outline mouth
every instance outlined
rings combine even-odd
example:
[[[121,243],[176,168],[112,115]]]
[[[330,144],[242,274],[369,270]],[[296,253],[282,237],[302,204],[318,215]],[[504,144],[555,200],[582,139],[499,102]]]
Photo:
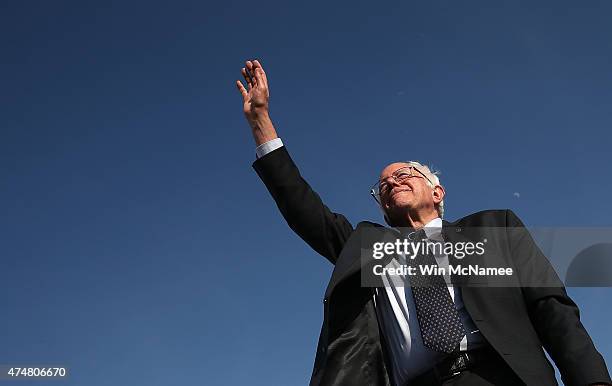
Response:
[[[399,193],[404,192],[410,192],[413,190],[409,188],[404,188],[396,190],[391,193],[391,197],[392,197]]]

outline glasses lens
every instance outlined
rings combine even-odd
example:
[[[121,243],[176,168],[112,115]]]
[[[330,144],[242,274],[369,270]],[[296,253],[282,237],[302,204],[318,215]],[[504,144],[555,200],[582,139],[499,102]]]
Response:
[[[411,166],[406,168],[403,168],[397,171],[395,175],[395,177],[396,181],[400,182],[413,175]]]
[[[378,194],[379,196],[386,193],[387,192],[389,188],[389,184],[385,182],[380,184],[378,190]]]

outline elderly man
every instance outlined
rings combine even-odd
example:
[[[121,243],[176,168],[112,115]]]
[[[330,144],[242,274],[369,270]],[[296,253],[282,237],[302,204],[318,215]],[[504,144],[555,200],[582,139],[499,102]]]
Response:
[[[550,265],[527,233],[516,234],[507,229],[525,229],[520,221],[510,210],[495,210],[476,213],[452,223],[442,220],[445,191],[438,179],[428,168],[416,162],[393,163],[384,168],[372,192],[391,228],[364,221],[353,227],[344,216],[330,211],[302,177],[276,132],[268,113],[269,88],[266,74],[258,60],[248,61],[242,71],[247,88],[238,80],[236,84],[243,98],[243,108],[257,146],[254,168],[265,184],[290,227],[315,250],[335,265],[324,299],[324,318],[310,385],[557,385],[552,366],[542,351],[544,346],[558,367],[566,385],[611,384],[607,368],[580,321],[577,306],[569,297]],[[361,255],[364,239],[371,239],[372,235],[406,237],[414,241],[463,243],[475,236],[466,229],[502,229],[503,237],[490,241],[483,265],[496,260],[515,270],[517,286],[480,286],[469,280],[460,283],[445,273],[428,277],[422,273],[409,277],[382,277],[384,285],[372,286],[364,285],[363,274],[372,267]],[[457,258],[445,250],[433,254],[427,249],[412,260],[402,255],[379,261],[379,267],[398,267],[405,262],[415,268],[416,263],[447,267],[457,262]]]

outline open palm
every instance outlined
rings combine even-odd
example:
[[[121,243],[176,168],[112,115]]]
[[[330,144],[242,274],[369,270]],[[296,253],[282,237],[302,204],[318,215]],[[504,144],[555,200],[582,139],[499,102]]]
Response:
[[[238,88],[243,98],[243,110],[246,117],[251,124],[259,115],[268,113],[269,101],[269,90],[266,75],[261,65],[257,59],[253,61],[246,61],[246,68],[242,68],[242,74],[247,84],[248,90],[238,79],[236,82]]]

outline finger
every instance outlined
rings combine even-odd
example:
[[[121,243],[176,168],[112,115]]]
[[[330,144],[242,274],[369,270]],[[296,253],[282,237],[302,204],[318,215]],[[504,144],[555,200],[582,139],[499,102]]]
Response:
[[[243,85],[238,79],[236,82],[237,87],[240,92],[242,96],[244,101],[246,101],[248,97],[248,93],[244,86]]]
[[[256,59],[253,62],[253,63],[257,69],[258,68],[262,75],[261,77],[266,86],[267,86],[267,77],[263,68],[263,67],[260,62]]]
[[[255,81],[256,83],[264,86],[265,88],[266,84],[265,81],[263,78],[263,76],[261,68],[257,67],[254,67],[254,73]]]
[[[242,74],[246,82],[248,87],[250,88],[251,86],[251,79],[245,68],[243,67],[241,70],[241,74]]]
[[[241,71],[244,78],[248,86],[249,91],[253,86],[253,79],[243,66]]]
[[[254,87],[257,83],[254,72],[254,68],[252,65],[250,69],[249,68],[245,69],[246,72],[250,79],[253,86]]]
[[[253,83],[253,86],[255,86],[257,82],[255,76],[255,66],[253,62],[251,61],[246,61],[246,71],[250,78],[251,78],[251,82]]]

